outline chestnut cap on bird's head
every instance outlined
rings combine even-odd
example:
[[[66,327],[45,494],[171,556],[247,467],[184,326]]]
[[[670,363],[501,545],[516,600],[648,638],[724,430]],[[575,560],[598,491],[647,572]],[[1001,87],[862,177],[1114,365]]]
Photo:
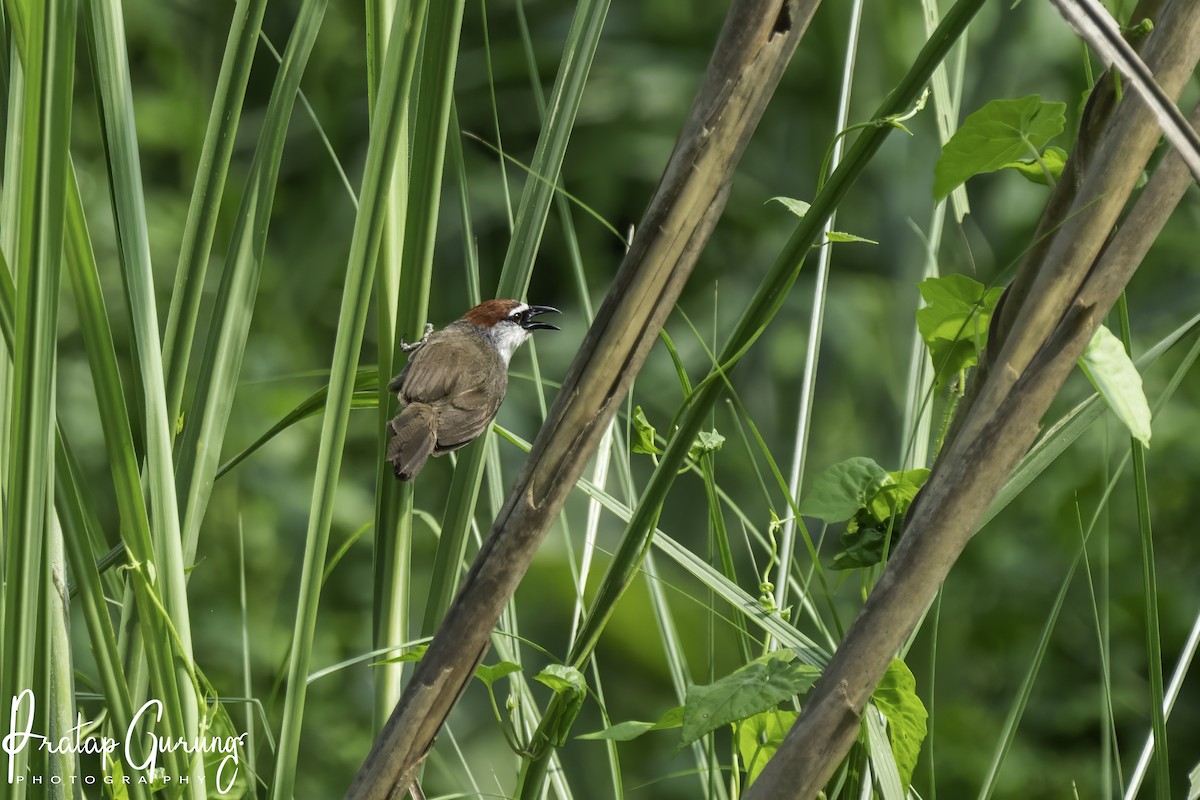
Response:
[[[534,329],[560,330],[554,325],[534,318],[545,313],[561,313],[555,307],[531,305],[515,300],[503,299],[493,299],[481,303],[465,313],[461,320],[474,326],[495,345],[506,365],[512,354],[530,335]]]
[[[532,306],[516,300],[494,299],[483,302],[465,313],[463,319],[482,328],[488,328],[503,322],[515,323],[526,330],[545,329],[559,330],[555,325],[540,321],[535,321],[534,317],[544,313],[562,313],[552,306]]]

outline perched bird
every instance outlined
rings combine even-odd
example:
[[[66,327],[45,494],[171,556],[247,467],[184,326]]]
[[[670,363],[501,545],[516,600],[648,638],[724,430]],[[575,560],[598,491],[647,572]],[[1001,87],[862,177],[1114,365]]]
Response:
[[[531,306],[516,300],[492,299],[471,308],[463,317],[434,334],[428,325],[423,340],[404,349],[415,351],[402,371],[386,387],[397,394],[402,410],[388,423],[391,434],[386,454],[397,479],[408,481],[416,477],[431,454],[437,456],[461,448],[482,434],[496,415],[507,389],[507,370],[512,353],[537,329],[559,330],[555,325],[535,320],[538,315],[559,310],[548,306]]]

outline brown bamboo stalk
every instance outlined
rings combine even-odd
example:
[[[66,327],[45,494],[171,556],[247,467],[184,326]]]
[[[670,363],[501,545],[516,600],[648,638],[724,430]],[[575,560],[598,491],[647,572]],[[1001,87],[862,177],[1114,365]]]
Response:
[[[462,587],[410,683],[345,797],[349,800],[380,800],[406,792],[445,720],[487,649],[489,635],[547,532],[633,382],[723,209],[732,173],[820,0],[734,0],[684,128],[621,268],[574,361],[528,459]]]

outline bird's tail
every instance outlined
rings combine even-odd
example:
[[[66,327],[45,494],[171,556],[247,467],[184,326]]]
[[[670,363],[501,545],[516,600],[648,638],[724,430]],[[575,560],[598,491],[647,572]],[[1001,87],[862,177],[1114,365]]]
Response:
[[[420,403],[412,403],[407,406],[395,417],[389,423],[392,433],[387,450],[387,459],[392,464],[395,477],[402,481],[409,481],[415,478],[422,469],[435,446],[437,437],[437,420],[435,412],[430,406]]]

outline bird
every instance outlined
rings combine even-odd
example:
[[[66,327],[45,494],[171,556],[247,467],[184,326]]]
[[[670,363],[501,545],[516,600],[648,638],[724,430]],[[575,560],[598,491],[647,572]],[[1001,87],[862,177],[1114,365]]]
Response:
[[[410,482],[420,473],[430,455],[439,456],[463,447],[481,435],[496,416],[507,389],[507,370],[512,354],[537,330],[560,330],[555,325],[536,319],[541,314],[562,312],[551,306],[530,305],[513,299],[490,299],[472,308],[459,319],[436,332],[427,323],[424,337],[417,343],[401,347],[412,354],[403,370],[390,381],[386,388],[397,395],[401,410],[388,422],[389,434],[386,456],[397,479]]]

